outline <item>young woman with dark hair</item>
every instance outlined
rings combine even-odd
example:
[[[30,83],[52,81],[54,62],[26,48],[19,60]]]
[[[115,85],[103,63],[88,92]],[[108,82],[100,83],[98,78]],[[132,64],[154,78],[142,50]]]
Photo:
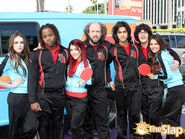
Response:
[[[72,40],[69,45],[69,63],[67,81],[66,87],[67,99],[67,105],[66,103],[67,112],[70,118],[71,124],[72,139],[84,139],[85,135],[85,133],[83,127],[84,120],[85,116],[87,101],[87,90],[85,87],[85,85],[91,85],[91,79],[90,79],[87,81],[82,80],[80,77],[80,75],[84,69],[90,67],[90,65],[87,60],[86,55],[86,49],[84,43],[80,40],[74,39],[76,40]]]
[[[182,76],[179,70],[173,71],[170,66],[172,65],[173,57],[172,57],[167,49],[167,45],[164,39],[159,35],[154,35],[151,37],[150,46],[149,44],[150,55],[152,59],[152,71],[153,72],[148,75],[150,79],[158,79],[166,83],[167,84],[168,92],[164,103],[161,111],[159,115],[160,116],[160,120],[162,124],[169,125],[175,127],[179,127],[180,125],[180,121],[182,105],[184,103],[185,99],[185,88],[184,84],[182,80]],[[167,139],[176,138],[175,135],[167,135]]]
[[[9,43],[8,53],[9,57],[3,71],[3,76],[9,76],[9,77],[13,82],[14,83],[10,84],[4,82],[0,82],[0,87],[10,88],[10,92],[8,96],[9,116],[9,135],[10,139],[22,139],[23,131],[23,127],[24,119],[29,108],[29,103],[28,98],[27,91],[28,67],[29,48],[29,46],[25,37],[23,34],[17,32],[12,34],[10,38]]]
[[[42,49],[34,51],[30,56],[29,70],[28,87],[28,92],[29,100],[31,104],[31,109],[39,115],[40,123],[39,134],[41,139],[48,139],[50,138],[55,139],[59,139],[63,138],[63,124],[64,108],[65,102],[66,96],[65,98],[66,76],[66,72],[68,61],[68,53],[67,49],[60,45],[60,37],[57,28],[52,24],[46,24],[41,27],[39,31],[39,42],[41,45]]]

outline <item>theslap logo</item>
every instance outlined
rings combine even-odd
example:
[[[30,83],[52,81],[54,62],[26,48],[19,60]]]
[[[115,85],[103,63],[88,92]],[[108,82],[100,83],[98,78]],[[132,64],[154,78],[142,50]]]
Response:
[[[174,136],[179,137],[179,135],[183,134],[183,128],[181,127],[175,127],[168,125],[162,125],[161,127],[157,127],[153,125],[150,125],[145,122],[141,122],[139,123],[135,125],[137,125],[136,129],[136,133],[140,135],[144,135],[152,133],[160,133],[164,135],[176,135]]]

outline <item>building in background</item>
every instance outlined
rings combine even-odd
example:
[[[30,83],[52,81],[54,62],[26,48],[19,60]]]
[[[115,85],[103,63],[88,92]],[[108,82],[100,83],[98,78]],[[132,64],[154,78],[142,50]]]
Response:
[[[134,19],[142,20],[143,7],[143,3],[142,1],[144,0],[109,0],[108,3],[108,10],[109,8],[108,13],[110,15],[117,15],[130,16],[136,18]]]
[[[141,20],[138,22],[143,22],[147,21],[148,22],[152,22],[152,24],[153,28],[157,28],[158,29],[163,28],[161,29],[172,28],[176,28],[185,27],[185,0],[109,0],[108,5],[109,5],[109,9],[108,14],[111,15],[116,15],[131,16],[138,20]]]
[[[164,29],[169,28],[184,27],[184,20],[185,4],[185,0],[143,0],[143,20],[152,20],[153,27],[158,29],[160,28]]]

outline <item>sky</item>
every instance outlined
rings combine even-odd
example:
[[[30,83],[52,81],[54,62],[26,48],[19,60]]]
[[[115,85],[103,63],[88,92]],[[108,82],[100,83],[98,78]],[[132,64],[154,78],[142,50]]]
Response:
[[[0,8],[0,12],[32,12],[36,11],[36,0],[1,0]],[[45,10],[52,11],[66,12],[65,11],[65,10],[68,4],[68,0],[45,0]],[[80,13],[84,10],[89,6],[92,6],[92,2],[91,4],[90,0],[70,0],[70,5],[72,5],[73,9],[73,13]],[[98,0],[99,3],[103,3],[105,1],[103,0]]]

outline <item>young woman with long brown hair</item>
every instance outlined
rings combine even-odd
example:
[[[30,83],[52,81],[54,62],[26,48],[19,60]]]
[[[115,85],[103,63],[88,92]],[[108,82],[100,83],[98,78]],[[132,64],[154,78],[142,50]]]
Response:
[[[28,60],[30,51],[29,50],[29,46],[27,41],[24,35],[20,33],[16,32],[11,35],[9,42],[9,46],[8,51],[9,59],[8,59],[3,71],[3,75],[9,76],[9,77],[13,83],[9,84],[4,82],[0,82],[0,87],[10,88],[10,92],[8,96],[9,116],[9,133],[10,139],[18,139],[22,138],[23,131],[23,127],[24,119],[29,108],[29,104],[27,92],[28,69]]]
[[[175,71],[171,70],[170,66],[172,66],[173,57],[172,57],[167,49],[167,45],[164,39],[159,35],[153,35],[150,41],[150,47],[149,45],[150,55],[153,61],[152,66],[152,71],[153,72],[148,75],[150,79],[158,79],[165,82],[167,85],[168,92],[166,96],[166,98],[161,111],[159,115],[160,115],[160,119],[162,123],[162,124],[169,125],[175,127],[179,127],[180,125],[180,121],[182,105],[184,103],[185,99],[185,88],[184,84],[182,80],[182,76],[179,70],[178,69]],[[175,135],[167,135],[167,139],[176,138]]]

